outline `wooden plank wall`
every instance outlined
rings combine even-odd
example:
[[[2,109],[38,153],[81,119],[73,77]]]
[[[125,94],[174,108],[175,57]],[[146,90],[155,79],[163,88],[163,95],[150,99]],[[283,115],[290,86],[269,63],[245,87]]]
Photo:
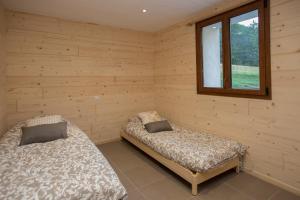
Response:
[[[247,171],[259,177],[296,193],[300,194],[300,84],[300,0],[271,0],[271,57],[273,100],[258,100],[238,98],[197,95],[196,88],[195,27],[186,25],[187,21],[175,25],[157,33],[156,45],[155,82],[156,93],[155,104],[157,110],[171,120],[184,126],[197,130],[201,130],[232,138],[250,146],[246,159],[245,167]],[[240,0],[226,1],[226,2],[208,9],[191,18],[190,21],[197,19],[203,19],[247,1]]]
[[[300,0],[271,0],[271,26],[272,72],[273,97],[272,101],[196,95],[196,67],[194,26],[185,26],[189,20],[203,19],[251,0],[227,0],[226,3],[217,5],[202,12],[188,20],[170,27],[155,34],[144,33],[84,23],[79,23],[53,18],[8,11],[6,15],[8,22],[6,69],[7,122],[9,127],[18,121],[40,114],[61,114],[78,124],[96,144],[118,138],[120,128],[131,115],[142,110],[156,109],[171,120],[181,125],[197,130],[202,130],[232,138],[250,146],[246,159],[245,168],[248,172],[296,193],[300,194],[300,140],[299,136],[300,128],[300,66]],[[4,107],[0,100],[1,119]],[[0,91],[3,86],[1,81]],[[3,53],[0,65],[3,61]]]
[[[7,11],[8,29],[7,39],[8,43],[7,52],[7,70],[6,68],[8,109],[7,122],[9,127],[18,121],[42,114],[60,114],[73,121],[90,136],[93,142],[97,144],[119,138],[120,127],[124,124],[130,116],[137,112],[154,108],[154,93],[152,89],[154,82],[153,76],[154,56],[154,34],[138,32],[98,25],[68,21],[54,18],[9,11]]]
[[[0,2],[0,137],[5,132],[6,128],[6,122],[5,118],[6,112],[5,90],[5,45],[6,26],[5,13],[5,12]]]

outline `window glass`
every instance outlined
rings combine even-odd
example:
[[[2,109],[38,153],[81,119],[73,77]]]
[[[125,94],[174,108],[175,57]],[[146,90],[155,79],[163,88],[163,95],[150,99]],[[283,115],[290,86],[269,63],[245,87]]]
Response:
[[[231,72],[232,88],[237,89],[258,90],[260,86],[259,73],[259,30],[258,9],[250,12],[234,17],[230,19],[230,36],[231,58]]]
[[[203,71],[204,87],[221,88],[223,87],[223,75],[222,52],[222,24],[223,23],[219,22],[202,28],[202,37],[203,59]]]
[[[271,99],[272,95],[271,93],[270,44],[270,6],[269,1],[261,0],[255,0],[255,1],[203,20],[196,23],[196,43],[197,83],[197,93],[205,95],[213,95],[237,97],[265,99]]]

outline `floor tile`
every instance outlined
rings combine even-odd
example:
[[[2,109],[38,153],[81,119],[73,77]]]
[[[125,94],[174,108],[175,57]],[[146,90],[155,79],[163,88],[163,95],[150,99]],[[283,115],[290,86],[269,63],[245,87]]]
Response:
[[[129,145],[122,142],[114,142],[112,143],[108,143],[112,145],[105,144],[100,146],[99,145],[99,149],[105,154],[111,157],[111,158],[118,157],[118,158],[123,155],[129,156],[134,155],[138,152]]]
[[[128,195],[128,199],[126,200],[146,200],[141,192],[140,192],[135,189],[131,189],[133,190],[127,190]]]
[[[300,196],[297,196],[293,194],[280,189],[277,193],[276,191],[276,194],[272,196],[273,197],[269,199],[271,200],[300,200]]]
[[[115,172],[116,172],[122,184],[123,184],[127,191],[128,196],[128,200],[145,200],[144,196],[137,188],[131,180],[121,171],[117,168],[115,168]]]
[[[122,172],[118,169],[116,168],[114,169],[118,176],[121,182],[124,186],[126,188],[135,187],[134,185],[123,172]]]
[[[141,156],[135,155],[137,154],[136,152],[132,152],[128,150],[120,149],[116,150],[106,149],[103,151],[102,152],[109,162],[113,164],[111,165],[115,165],[118,166],[120,170],[124,171],[132,169],[136,167],[144,165],[148,165],[147,162],[145,162]]]
[[[171,179],[163,179],[163,180],[155,182],[155,183],[148,185],[140,189],[143,194],[145,194],[145,195],[147,199],[158,200],[187,200],[191,198],[192,196],[190,188],[182,184]]]
[[[121,167],[120,168],[121,171],[125,171],[135,168],[139,166],[146,165],[140,158],[134,157],[128,157],[124,155],[123,155],[118,158],[112,158],[111,161],[115,163],[118,166],[123,166]]]
[[[256,200],[265,200],[267,199],[279,189],[277,187],[270,184],[252,176],[243,172],[241,172],[241,173],[234,177],[227,180],[225,183],[232,187],[236,188],[236,189],[245,194],[252,197]]]
[[[212,183],[213,183],[204,186],[200,189],[198,191],[198,195],[191,198],[190,200],[254,200],[248,196],[225,184],[221,182]]]
[[[166,178],[166,176],[159,170],[153,167],[149,166],[140,166],[126,171],[126,175],[136,186],[140,188],[153,183],[161,180]]]

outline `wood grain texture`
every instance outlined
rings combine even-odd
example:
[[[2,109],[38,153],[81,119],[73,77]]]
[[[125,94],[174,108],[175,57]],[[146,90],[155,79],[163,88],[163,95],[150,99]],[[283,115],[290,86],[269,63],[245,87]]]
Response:
[[[6,109],[5,86],[6,82],[5,71],[5,61],[6,57],[5,52],[5,45],[6,27],[5,12],[0,2],[0,137],[5,132],[6,128],[6,118],[5,120],[6,114]]]
[[[6,36],[7,44],[7,55],[4,56],[2,31],[0,43],[0,71],[4,70],[4,57],[6,61],[6,77],[0,74],[0,129],[4,127],[4,113],[6,112],[8,126],[12,126],[16,122],[39,114],[61,114],[75,122],[96,143],[111,141],[119,137],[120,128],[130,116],[138,112],[155,108],[163,115],[178,124],[192,129],[209,132],[232,138],[250,146],[245,165],[246,171],[300,195],[300,137],[300,91],[300,42],[300,0],[271,0],[271,61],[273,97],[272,101],[198,95],[196,91],[196,77],[195,28],[186,24],[206,18],[251,1],[252,0],[227,0],[226,2],[207,9],[189,19],[154,34],[132,31],[104,26],[73,22],[54,18],[9,11],[6,12],[8,31]],[[6,82],[6,106],[4,105],[3,90]],[[3,20],[0,9],[0,27],[3,27]]]
[[[244,143],[250,147],[246,157],[245,167],[247,171],[266,180],[300,195],[300,106],[300,65],[300,11],[300,0],[271,0],[271,59],[273,100],[259,100],[203,95],[197,95],[196,86],[196,66],[195,27],[186,25],[191,21],[200,20],[250,1],[236,0],[214,6],[187,20],[161,31],[156,34],[155,73],[155,86],[156,90],[155,101],[156,109],[166,117],[180,125],[196,130],[205,131],[232,138]]]
[[[7,117],[8,126],[11,126],[18,121],[41,114],[60,114],[74,122],[87,133],[94,143],[98,144],[118,138],[120,127],[125,124],[128,118],[138,112],[154,108],[154,93],[152,89],[154,84],[153,70],[154,62],[154,38],[153,34],[90,24],[73,22],[59,19],[10,11],[6,12],[8,28],[7,35],[7,42],[6,91],[8,112]]]

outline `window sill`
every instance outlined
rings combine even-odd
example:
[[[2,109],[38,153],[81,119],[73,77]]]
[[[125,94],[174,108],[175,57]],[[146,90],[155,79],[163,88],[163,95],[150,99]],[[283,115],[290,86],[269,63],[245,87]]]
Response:
[[[248,98],[253,99],[257,99],[272,100],[271,92],[270,92],[267,94],[263,93],[259,91],[247,90],[229,89],[208,88],[203,88],[205,89],[198,89],[197,94],[200,95],[209,95],[218,96],[233,97]]]

